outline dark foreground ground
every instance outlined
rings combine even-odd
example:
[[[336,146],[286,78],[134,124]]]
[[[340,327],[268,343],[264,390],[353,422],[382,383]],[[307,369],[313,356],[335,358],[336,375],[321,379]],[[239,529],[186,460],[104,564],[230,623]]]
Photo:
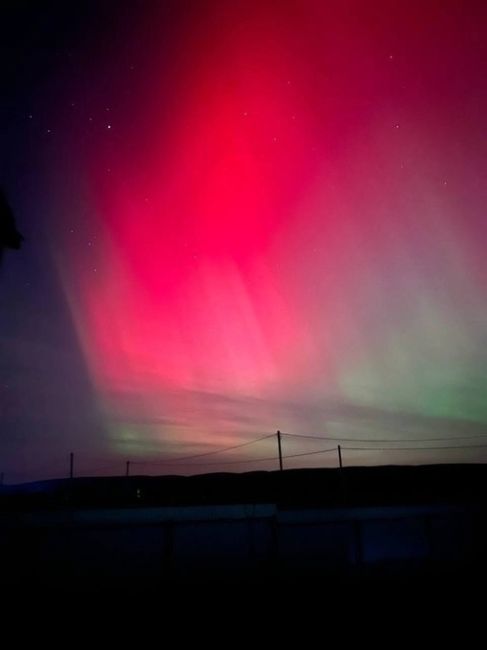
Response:
[[[318,598],[318,602],[347,602],[358,598],[370,605],[375,594],[425,599],[441,597],[460,601],[475,593],[483,593],[487,571],[487,468],[482,465],[438,465],[414,467],[381,467],[219,474],[190,477],[87,478],[34,483],[2,487],[0,494],[0,570],[5,594],[37,594],[64,593],[133,601],[147,596],[153,603],[191,596],[206,605],[209,594],[216,591],[223,600],[247,593],[255,601]]]

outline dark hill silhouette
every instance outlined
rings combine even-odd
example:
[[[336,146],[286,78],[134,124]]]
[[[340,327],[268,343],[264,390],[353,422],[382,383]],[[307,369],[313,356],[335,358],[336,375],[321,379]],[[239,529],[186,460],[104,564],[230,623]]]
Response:
[[[81,478],[44,481],[0,488],[0,510],[41,508],[90,507],[176,506],[255,503],[275,503],[284,508],[336,507],[345,506],[398,506],[402,505],[486,503],[487,467],[481,464],[461,465],[403,466],[354,467],[339,469],[301,469],[269,472],[219,473],[191,476],[148,476]]]

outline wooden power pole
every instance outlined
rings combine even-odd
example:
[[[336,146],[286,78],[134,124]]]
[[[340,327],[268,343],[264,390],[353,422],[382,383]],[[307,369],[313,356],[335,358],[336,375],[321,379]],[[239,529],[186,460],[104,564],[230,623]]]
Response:
[[[277,433],[278,449],[279,457],[279,461],[280,471],[283,471],[283,465],[282,452],[281,437],[281,433],[278,429]]]

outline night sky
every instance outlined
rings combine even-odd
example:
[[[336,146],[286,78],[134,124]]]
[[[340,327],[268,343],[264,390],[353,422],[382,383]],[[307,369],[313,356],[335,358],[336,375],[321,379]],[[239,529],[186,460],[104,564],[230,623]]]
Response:
[[[134,465],[134,472],[163,473],[276,469],[276,461],[235,462],[276,457],[275,439],[239,446],[277,431],[330,439],[283,437],[286,467],[336,466],[336,452],[296,456],[342,445],[346,464],[487,461],[487,219],[487,5],[483,1],[212,0],[143,2],[3,2],[0,10],[2,82],[0,184],[8,197],[24,240],[21,251],[6,250],[0,269],[0,468],[8,482],[66,475],[70,450],[75,452],[78,474],[123,473],[126,463],[192,457],[169,465]],[[239,447],[219,455],[197,456],[232,446]]]

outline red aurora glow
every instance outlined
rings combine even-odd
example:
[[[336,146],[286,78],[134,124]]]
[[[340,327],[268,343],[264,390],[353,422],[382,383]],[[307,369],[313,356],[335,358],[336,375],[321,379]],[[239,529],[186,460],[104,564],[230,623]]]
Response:
[[[102,72],[87,101],[98,107],[98,136],[83,147],[78,173],[83,177],[82,228],[91,248],[80,251],[67,232],[62,247],[69,252],[59,267],[95,385],[108,412],[145,437],[134,421],[154,421],[152,440],[232,441],[241,432],[279,425],[277,408],[255,413],[255,421],[227,422],[211,399],[202,410],[199,394],[219,395],[234,399],[302,400],[301,416],[309,403],[333,398],[387,409],[444,415],[434,404],[437,378],[453,365],[453,350],[480,336],[474,323],[457,328],[455,313],[482,313],[479,295],[485,277],[479,265],[476,218],[480,204],[472,203],[459,220],[457,200],[473,180],[464,171],[473,132],[468,122],[456,123],[459,112],[478,110],[462,101],[461,69],[468,66],[468,48],[451,42],[458,18],[427,3],[394,11],[388,3],[357,3],[255,2],[207,2],[181,15],[173,35],[155,10],[133,27],[132,48],[109,53],[123,68],[105,91]],[[310,416],[317,427],[330,423],[323,413]],[[462,144],[452,145],[452,134],[460,129]],[[148,34],[143,55],[141,34]]]

